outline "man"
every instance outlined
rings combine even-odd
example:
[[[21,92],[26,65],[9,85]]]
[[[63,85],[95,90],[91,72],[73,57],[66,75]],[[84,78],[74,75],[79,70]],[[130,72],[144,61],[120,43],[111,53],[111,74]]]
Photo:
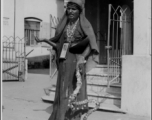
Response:
[[[55,97],[53,107],[53,111],[49,119],[50,120],[80,120],[82,115],[88,110],[88,103],[86,102],[87,98],[86,85],[86,72],[87,72],[93,68],[97,63],[98,65],[98,57],[99,51],[96,43],[96,39],[91,25],[84,15],[84,1],[80,0],[69,0],[68,4],[67,5],[67,9],[56,30],[56,32],[55,37],[49,40],[39,40],[37,37],[36,40],[38,42],[45,42],[53,46],[55,51],[56,51],[57,59],[56,61],[58,70],[58,76],[57,80]],[[80,71],[80,78],[79,82],[81,83],[81,88],[78,83],[78,78],[76,74],[79,69]],[[63,45],[64,46],[68,47],[68,49],[63,49]],[[81,89],[76,89],[79,87]],[[78,103],[76,104],[73,103]]]

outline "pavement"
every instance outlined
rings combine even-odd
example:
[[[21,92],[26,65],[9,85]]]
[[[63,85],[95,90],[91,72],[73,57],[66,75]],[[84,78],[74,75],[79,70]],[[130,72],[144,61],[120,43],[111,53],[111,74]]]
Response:
[[[56,81],[56,75],[52,80],[48,74],[33,73],[29,73],[28,75],[28,79],[24,82],[15,81],[3,82],[2,83],[2,103],[3,107],[2,114],[2,120],[48,120],[52,112],[52,103],[50,102],[46,102],[42,101],[41,97],[45,95],[44,90],[44,88],[51,86],[52,83],[53,85]],[[95,112],[89,116],[88,120],[150,120],[150,118],[146,117],[138,116],[127,114],[113,112],[105,111],[101,111],[101,110]]]

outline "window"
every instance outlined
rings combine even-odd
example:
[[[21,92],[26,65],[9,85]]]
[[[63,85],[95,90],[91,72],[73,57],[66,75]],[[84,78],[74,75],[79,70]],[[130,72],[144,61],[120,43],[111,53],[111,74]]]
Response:
[[[36,45],[37,45],[37,42],[35,40],[35,36],[39,37],[40,31],[40,20],[36,18],[25,18],[25,31],[24,31],[26,43],[27,46]]]
[[[34,35],[35,36],[39,37],[39,31],[37,30],[33,30],[25,29],[25,35],[26,45],[37,45],[37,43],[34,39]]]

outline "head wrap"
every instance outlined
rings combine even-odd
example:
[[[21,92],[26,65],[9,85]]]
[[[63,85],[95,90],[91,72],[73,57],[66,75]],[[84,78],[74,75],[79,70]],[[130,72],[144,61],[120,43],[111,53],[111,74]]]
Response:
[[[82,10],[82,7],[77,4],[72,2],[68,2],[67,7],[68,8],[70,6],[75,6],[80,12],[81,14]]]
[[[74,3],[81,7],[82,10],[84,8],[84,4],[85,4],[84,0],[69,0],[68,4],[69,3]]]
[[[86,18],[84,15],[84,5],[85,1],[83,0],[69,0],[69,3],[74,3],[78,5],[82,10],[81,14],[80,12],[80,18],[79,16],[80,21],[80,25],[82,29],[86,36],[88,36],[89,40],[89,45],[90,43],[91,50],[95,51],[96,55],[93,55],[92,60],[98,63],[99,59],[98,57],[99,51],[96,41],[96,38],[92,27],[90,23]],[[58,35],[62,33],[67,23],[67,18],[68,20],[66,13],[65,11],[65,13],[57,27],[55,35]]]

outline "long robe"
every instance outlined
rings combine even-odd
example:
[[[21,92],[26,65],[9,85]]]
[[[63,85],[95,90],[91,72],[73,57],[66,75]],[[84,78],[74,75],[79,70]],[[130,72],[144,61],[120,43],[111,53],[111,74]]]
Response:
[[[77,78],[76,77],[76,66],[77,60],[76,53],[72,53],[69,49],[66,56],[66,59],[58,59],[58,75],[56,89],[54,102],[53,107],[53,111],[49,119],[50,120],[80,120],[82,114],[86,112],[88,109],[88,105],[86,104],[78,106],[77,106],[75,111],[73,111],[68,107],[68,103],[69,97],[73,92],[76,87]],[[85,64],[83,64],[82,69],[82,75],[81,73],[82,81],[82,86],[80,90],[80,92],[77,97],[77,101],[82,101],[86,99],[87,99],[86,84]],[[81,42],[85,36],[85,35],[81,27],[79,22],[78,22],[75,33],[74,34],[74,41],[71,43],[73,44]],[[66,30],[66,26],[60,40],[60,41],[58,44],[58,51],[62,52],[61,51],[61,48],[63,44],[63,43],[67,42]]]

